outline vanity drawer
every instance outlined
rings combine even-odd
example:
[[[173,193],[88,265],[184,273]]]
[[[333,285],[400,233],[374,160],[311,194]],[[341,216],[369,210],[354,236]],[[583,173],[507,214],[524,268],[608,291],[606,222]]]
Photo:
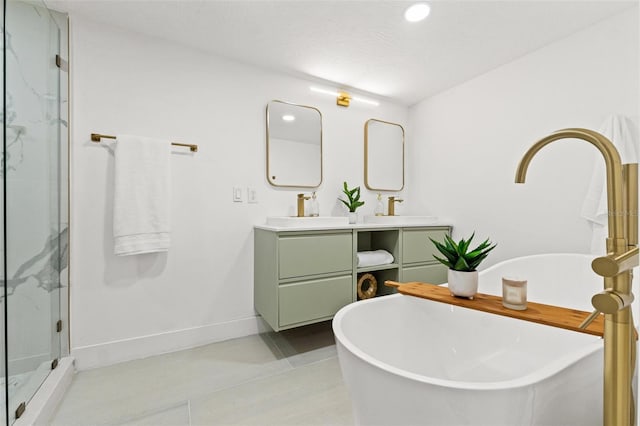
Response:
[[[353,260],[352,233],[343,233],[284,236],[279,237],[279,278],[281,279],[311,275],[347,271],[351,272]]]
[[[402,268],[402,282],[423,282],[433,284],[441,284],[447,282],[447,272],[448,268],[446,266],[439,264],[410,267]]]
[[[342,307],[352,302],[352,275],[307,281],[279,286],[279,327],[317,319],[331,317]]]
[[[441,229],[425,230],[426,229],[408,230],[403,230],[403,240],[402,244],[403,248],[403,264],[425,262],[434,262],[433,254],[439,253],[429,238],[442,242],[449,231],[446,227]]]

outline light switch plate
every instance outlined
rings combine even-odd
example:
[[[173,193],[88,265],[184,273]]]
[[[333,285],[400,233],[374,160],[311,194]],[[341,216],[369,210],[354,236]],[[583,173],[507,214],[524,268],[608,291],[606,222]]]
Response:
[[[240,187],[233,187],[233,201],[236,202],[243,202],[242,188]]]
[[[252,187],[248,187],[247,190],[247,195],[248,203],[252,203],[254,204],[258,203],[257,194],[257,193],[256,189]]]

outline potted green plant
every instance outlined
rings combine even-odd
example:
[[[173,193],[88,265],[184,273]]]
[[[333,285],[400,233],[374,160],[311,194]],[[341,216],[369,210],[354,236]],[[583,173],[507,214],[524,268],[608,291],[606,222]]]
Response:
[[[478,273],[477,268],[480,264],[496,246],[487,239],[475,248],[470,249],[472,240],[475,234],[475,231],[466,241],[463,237],[457,244],[450,236],[446,235],[443,243],[430,239],[437,249],[444,257],[432,256],[437,260],[448,267],[448,286],[452,295],[456,296],[473,298],[477,292],[478,284]]]
[[[353,224],[357,222],[357,216],[356,209],[364,205],[364,201],[360,201],[360,188],[359,186],[349,190],[346,180],[343,185],[343,192],[346,196],[348,200],[340,199],[340,201],[349,209],[349,223]]]

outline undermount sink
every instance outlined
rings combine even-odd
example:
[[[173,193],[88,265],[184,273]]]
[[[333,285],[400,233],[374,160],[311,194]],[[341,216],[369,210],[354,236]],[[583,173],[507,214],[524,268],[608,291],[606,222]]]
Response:
[[[324,227],[348,225],[348,217],[326,216],[307,217],[286,216],[282,217],[267,217],[266,224],[270,226],[289,227]]]
[[[428,225],[432,224],[436,222],[438,218],[435,216],[364,216],[363,220],[364,223],[377,224],[400,225]]]

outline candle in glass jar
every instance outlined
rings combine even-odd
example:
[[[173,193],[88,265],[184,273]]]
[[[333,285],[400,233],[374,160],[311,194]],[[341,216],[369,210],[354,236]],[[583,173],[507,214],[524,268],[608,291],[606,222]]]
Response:
[[[504,307],[516,310],[525,310],[527,307],[527,281],[515,278],[504,278],[503,276],[502,281],[503,297],[502,302]]]

